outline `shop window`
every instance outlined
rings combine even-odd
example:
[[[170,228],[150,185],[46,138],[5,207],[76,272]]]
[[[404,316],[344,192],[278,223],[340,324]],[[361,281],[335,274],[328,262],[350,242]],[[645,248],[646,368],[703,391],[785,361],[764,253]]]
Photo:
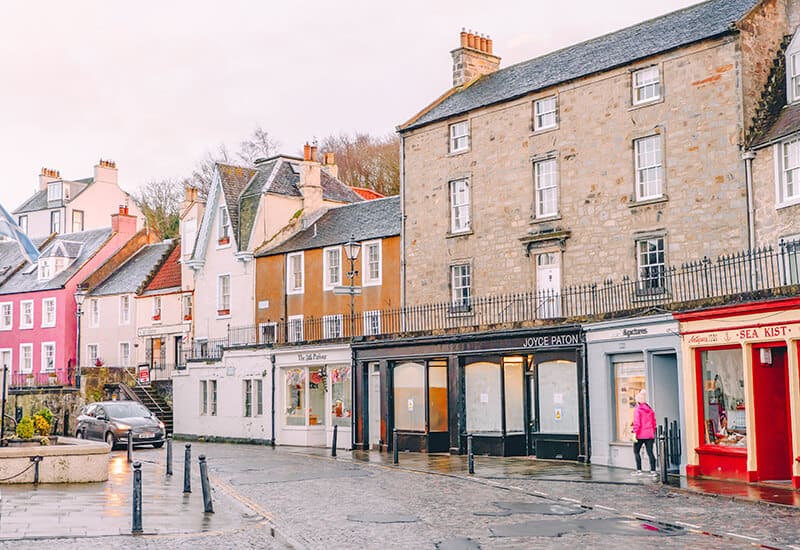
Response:
[[[425,375],[425,368],[422,364],[410,363],[398,364],[394,369],[394,391],[395,427],[400,430],[425,431],[425,401],[424,397]]]
[[[468,433],[497,433],[502,432],[502,410],[500,398],[501,392],[501,371],[499,363],[477,362],[465,366],[465,392],[466,414],[466,428]]]
[[[309,368],[308,416],[308,421],[309,425],[325,425],[326,397],[326,375],[324,366],[318,368]]]
[[[579,405],[577,379],[577,366],[575,362],[563,360],[541,362],[537,366],[538,377],[539,415],[539,433],[579,434]]]
[[[632,426],[634,418],[634,411],[636,404],[635,397],[637,393],[645,388],[645,366],[643,361],[621,361],[613,363],[615,406],[616,427],[615,440],[619,442],[632,442]]]
[[[350,427],[352,413],[351,404],[352,402],[350,368],[349,366],[331,368],[329,374],[331,389],[331,411],[332,423],[341,427]]]
[[[709,350],[700,352],[700,360],[703,382],[703,402],[704,424],[701,428],[705,434],[705,443],[710,444],[740,447],[745,447],[747,431],[745,409],[744,370],[741,348]]]
[[[428,372],[429,390],[428,388],[429,400],[429,432],[447,432],[449,428],[448,424],[447,365],[445,361],[438,361],[429,365]]]
[[[285,422],[287,426],[305,426],[306,384],[306,370],[302,368],[287,370],[285,376],[285,387],[286,391],[285,400],[286,405],[285,418]]]
[[[503,362],[503,369],[505,396],[505,411],[506,433],[524,433],[525,429],[523,388],[524,366],[524,357],[506,357]]]

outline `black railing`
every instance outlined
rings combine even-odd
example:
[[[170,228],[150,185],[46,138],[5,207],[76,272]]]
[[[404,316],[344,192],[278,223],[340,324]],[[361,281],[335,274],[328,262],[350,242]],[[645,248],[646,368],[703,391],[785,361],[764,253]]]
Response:
[[[657,307],[672,311],[688,308],[692,302],[712,298],[728,298],[758,292],[772,291],[800,283],[800,241],[782,242],[776,247],[767,247],[719,257],[714,261],[708,258],[674,267],[649,267],[642,270],[642,276],[635,281],[625,277],[619,282],[608,280],[600,283],[568,287],[558,291],[538,291],[483,297],[474,297],[456,304],[445,302],[374,311],[347,313],[262,324],[257,326],[229,327],[227,338],[211,340],[196,340],[192,349],[184,349],[187,359],[221,359],[223,349],[241,346],[334,340],[355,337],[426,332],[459,329],[472,329],[494,325],[511,325],[546,319],[590,319],[623,312],[644,310]]]

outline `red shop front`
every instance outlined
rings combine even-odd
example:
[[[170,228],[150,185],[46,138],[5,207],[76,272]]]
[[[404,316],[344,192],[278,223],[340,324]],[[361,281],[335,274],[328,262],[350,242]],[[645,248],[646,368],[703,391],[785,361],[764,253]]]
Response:
[[[800,488],[800,369],[798,365],[798,350],[800,346],[800,298],[708,309],[674,315],[680,323],[684,362],[683,369],[687,425],[686,434],[688,453],[687,475],[746,480],[753,482],[790,482]]]

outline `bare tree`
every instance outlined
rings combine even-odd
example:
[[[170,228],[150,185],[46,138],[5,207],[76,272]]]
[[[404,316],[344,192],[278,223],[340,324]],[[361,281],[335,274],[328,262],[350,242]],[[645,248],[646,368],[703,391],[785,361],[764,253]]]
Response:
[[[179,232],[179,207],[182,196],[182,186],[175,180],[169,179],[165,180],[150,180],[133,194],[134,201],[145,217],[147,225],[159,233],[163,239],[177,237]]]
[[[382,136],[374,136],[364,133],[355,133],[354,135],[344,134],[337,134],[328,136],[321,141],[320,149],[324,152],[332,152],[335,156],[335,161],[339,168],[339,179],[348,185],[356,187],[361,187],[373,190],[384,195],[393,195],[399,193],[399,137],[393,133]]]
[[[280,145],[278,141],[274,139],[261,126],[257,126],[253,131],[248,138],[241,142],[237,154],[238,159],[250,167],[259,158],[267,158],[274,155],[277,151]]]

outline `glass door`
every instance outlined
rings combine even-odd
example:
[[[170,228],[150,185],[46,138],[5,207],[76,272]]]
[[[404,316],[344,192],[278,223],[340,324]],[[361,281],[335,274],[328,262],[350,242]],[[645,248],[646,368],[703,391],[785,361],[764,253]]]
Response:
[[[443,452],[448,451],[450,446],[448,412],[447,361],[430,361],[428,365],[428,427],[429,433],[428,452]]]

